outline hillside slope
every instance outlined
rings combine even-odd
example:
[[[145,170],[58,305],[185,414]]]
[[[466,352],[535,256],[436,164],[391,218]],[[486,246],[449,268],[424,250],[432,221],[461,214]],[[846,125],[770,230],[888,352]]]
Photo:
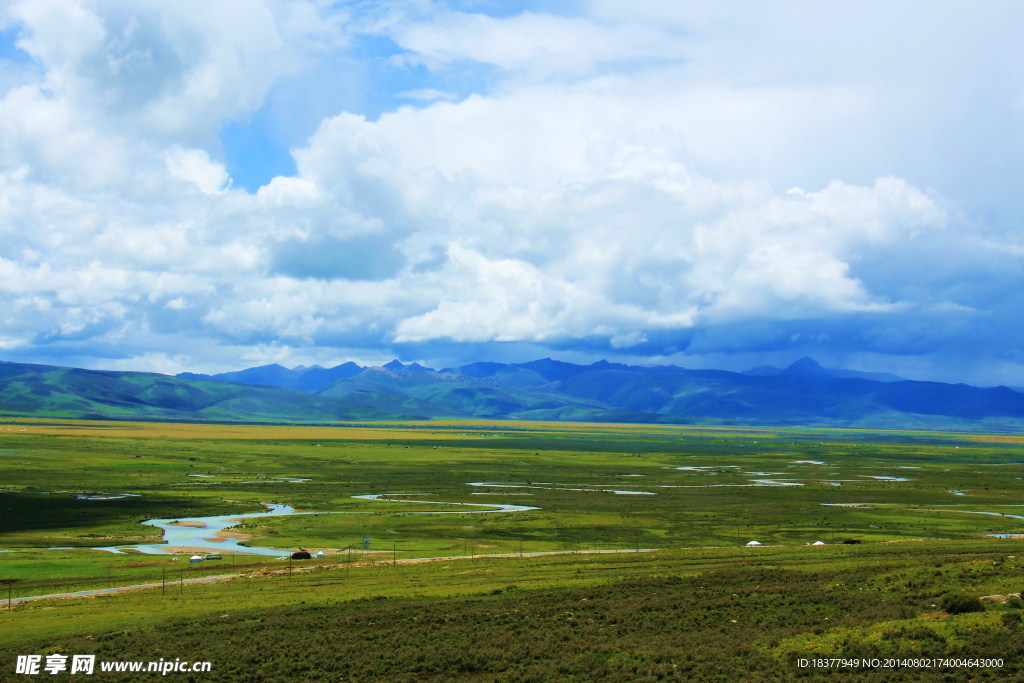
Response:
[[[371,420],[426,417],[421,412],[413,411],[391,414],[357,401],[345,401],[282,388],[254,386],[216,381],[187,379],[150,373],[88,370],[29,364],[0,363],[0,412],[5,414],[70,417],[104,417],[203,420],[297,421]]]

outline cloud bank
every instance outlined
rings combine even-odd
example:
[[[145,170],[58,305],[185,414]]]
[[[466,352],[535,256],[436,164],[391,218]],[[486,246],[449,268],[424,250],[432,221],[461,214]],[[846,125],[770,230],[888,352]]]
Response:
[[[1021,211],[1012,190],[1024,167],[1024,64],[1010,29],[1024,11],[1010,3],[967,8],[962,3],[868,3],[853,10],[803,2],[749,3],[722,9],[715,3],[587,3],[545,10],[428,2],[333,6],[318,2],[33,2],[7,2],[0,22],[0,256],[0,353],[11,360],[159,371],[219,371],[272,361],[288,365],[401,358],[440,365],[553,356],[579,361],[603,358],[738,369],[815,354],[822,362],[917,377],[1024,386]],[[244,131],[287,147],[291,168],[273,170],[252,189],[235,185],[228,132]]]

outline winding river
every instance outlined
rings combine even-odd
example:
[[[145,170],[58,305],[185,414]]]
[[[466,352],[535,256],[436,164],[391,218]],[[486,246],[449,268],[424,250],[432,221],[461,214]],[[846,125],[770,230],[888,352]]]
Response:
[[[305,514],[375,514],[369,511],[296,512],[293,507],[286,505],[263,503],[269,510],[264,512],[170,519],[157,519],[147,520],[141,523],[162,529],[164,539],[163,543],[99,547],[93,549],[116,553],[135,551],[145,554],[175,554],[170,548],[186,548],[214,552],[244,553],[279,557],[288,554],[286,550],[242,545],[239,539],[216,535],[243,520],[266,517]],[[527,506],[495,503],[468,503],[405,499],[395,498],[385,494],[354,495],[353,498],[372,500],[385,500],[389,502],[430,504],[454,506],[465,506],[488,509],[423,511],[404,512],[401,514],[454,514],[534,511],[540,508]]]

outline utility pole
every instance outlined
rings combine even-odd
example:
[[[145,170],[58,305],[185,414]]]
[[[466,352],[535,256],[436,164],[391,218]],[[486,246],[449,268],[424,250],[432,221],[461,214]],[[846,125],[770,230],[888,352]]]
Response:
[[[21,580],[16,578],[14,579],[6,579],[0,580],[0,583],[6,583],[8,590],[8,610],[12,610],[12,588],[13,584]]]

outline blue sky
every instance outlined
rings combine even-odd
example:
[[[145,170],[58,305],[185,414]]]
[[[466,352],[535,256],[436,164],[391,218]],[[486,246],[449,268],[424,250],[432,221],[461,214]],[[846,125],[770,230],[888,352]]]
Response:
[[[802,1],[716,3],[659,0],[550,2],[113,1],[11,0],[0,10],[0,359],[158,372],[228,370],[274,362],[291,365],[417,361],[437,367],[482,360],[523,361],[541,357],[742,369],[812,355],[828,366],[890,372],[911,378],[1024,386],[1024,242],[1018,180],[1024,176],[1024,61],[1014,33],[1024,14],[1019,3],[869,2],[846,6]]]

